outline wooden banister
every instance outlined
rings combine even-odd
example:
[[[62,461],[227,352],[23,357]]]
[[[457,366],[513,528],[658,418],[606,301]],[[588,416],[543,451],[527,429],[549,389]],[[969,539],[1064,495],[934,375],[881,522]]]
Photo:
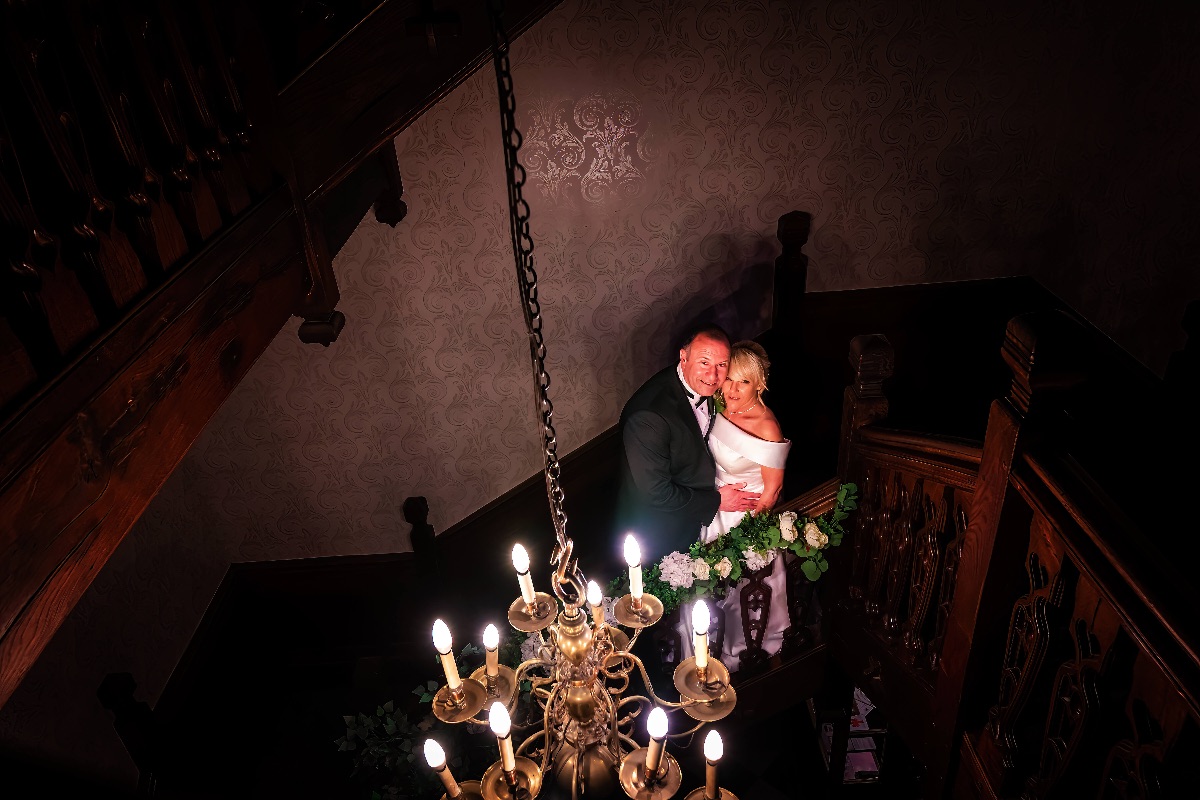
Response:
[[[880,420],[886,400],[853,386],[848,391],[842,458],[862,496],[853,534],[854,561],[847,584],[833,605],[831,651],[840,667],[872,697],[926,769],[925,797],[1060,797],[1067,789],[1082,796],[1146,796],[1156,775],[1168,797],[1184,789],[1179,781],[1199,746],[1200,629],[1194,614],[1194,595],[1181,572],[1151,545],[1155,533],[1123,512],[1104,487],[1073,456],[1059,409],[1098,370],[1110,380],[1116,374],[1079,321],[1058,312],[1016,318],[1008,325],[1002,354],[1013,373],[1009,395],[993,403],[983,444],[853,422],[865,415],[858,398],[869,397],[866,414]]]
[[[447,1],[463,22],[459,36],[440,39],[437,58],[431,58],[425,34],[407,39],[410,3],[339,4],[333,26],[309,40],[310,26],[259,24],[296,9],[276,4],[106,4],[54,0],[0,7],[5,55],[0,60],[0,221],[8,232],[0,246],[7,265],[0,275],[0,706],[5,702],[64,618],[225,398],[291,315],[302,315],[301,340],[329,345],[345,323],[330,259],[342,242],[330,239],[329,210],[356,221],[375,203],[379,218],[395,225],[405,214],[392,137],[487,58],[493,39],[484,4]],[[550,0],[509,0],[508,26],[513,37],[557,4]],[[368,169],[374,181],[344,181]]]

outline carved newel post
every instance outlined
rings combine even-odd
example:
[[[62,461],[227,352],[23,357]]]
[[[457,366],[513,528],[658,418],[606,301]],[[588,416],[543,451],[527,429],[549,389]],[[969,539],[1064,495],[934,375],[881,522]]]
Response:
[[[893,375],[894,359],[894,350],[887,338],[879,333],[855,336],[850,343],[849,360],[854,376],[852,384],[845,389],[844,396],[838,466],[838,476],[842,483],[852,479],[850,460],[851,445],[855,440],[859,429],[887,417],[890,405],[882,389],[882,382]]]
[[[1033,313],[1009,320],[1001,356],[1013,373],[1009,396],[995,400],[990,408],[970,521],[967,528],[935,686],[932,763],[928,764],[925,797],[940,797],[964,717],[972,711],[963,700],[979,696],[974,684],[988,674],[976,632],[1008,628],[1012,581],[1021,577],[1030,521],[1030,512],[1009,481],[1023,450],[1028,448],[1039,427],[1036,423],[1047,413],[1046,398],[1054,390],[1068,388],[1082,381],[1082,373],[1074,366],[1078,359],[1078,325],[1058,311]]]

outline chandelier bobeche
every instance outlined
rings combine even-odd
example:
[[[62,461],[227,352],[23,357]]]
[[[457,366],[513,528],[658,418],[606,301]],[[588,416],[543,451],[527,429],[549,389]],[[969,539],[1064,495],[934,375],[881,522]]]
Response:
[[[490,800],[529,800],[538,796],[548,775],[567,798],[612,797],[620,790],[635,800],[662,800],[675,796],[683,782],[677,760],[664,750],[669,728],[666,710],[689,716],[689,728],[674,733],[673,737],[690,737],[706,724],[729,716],[737,700],[724,664],[708,652],[709,609],[702,599],[693,606],[694,655],[677,665],[672,679],[681,699],[675,703],[656,696],[643,663],[631,650],[643,630],[659,621],[664,613],[661,600],[642,591],[640,548],[631,534],[624,543],[631,591],[615,602],[616,627],[606,622],[600,588],[594,581],[587,584],[586,597],[591,617],[582,610],[584,594],[570,539],[559,540],[555,548],[554,596],[533,589],[525,547],[516,544],[512,553],[521,595],[509,607],[508,622],[516,629],[539,637],[539,654],[514,669],[498,664],[498,636],[494,625],[484,632],[485,665],[463,680],[453,658],[451,634],[441,619],[434,623],[433,640],[447,679],[433,699],[433,712],[442,722],[489,724],[497,739],[500,758],[476,781],[457,782],[448,767],[443,749],[433,739],[425,743],[425,757],[444,783],[447,798],[486,798]],[[712,729],[703,743],[707,763],[705,785],[687,794],[687,800],[737,800],[734,794],[717,786],[717,764],[722,754],[722,738]],[[528,726],[533,731],[514,749],[511,720],[522,680],[529,680],[543,719]],[[633,736],[643,715],[649,743],[639,747]],[[640,676],[647,694],[627,694],[634,675]]]
[[[536,408],[542,433],[547,493],[556,540],[551,557],[553,594],[535,591],[529,572],[529,556],[521,544],[513,548],[513,560],[521,592],[508,609],[508,622],[517,630],[539,637],[538,655],[513,669],[498,663],[498,631],[490,625],[484,636],[485,665],[463,680],[453,657],[451,632],[440,619],[433,626],[433,640],[447,679],[433,699],[433,712],[442,722],[489,724],[497,739],[500,758],[476,781],[457,782],[449,770],[444,750],[432,739],[425,743],[425,757],[444,783],[447,798],[486,798],[490,800],[531,800],[541,793],[547,777],[573,800],[617,796],[620,790],[636,800],[663,800],[674,796],[683,782],[678,761],[664,750],[668,734],[667,712],[683,712],[694,724],[669,736],[685,737],[730,714],[737,700],[724,664],[708,653],[709,612],[702,600],[694,606],[695,656],[680,663],[673,674],[679,703],[656,697],[643,662],[631,652],[642,631],[662,619],[664,607],[658,598],[643,592],[640,548],[631,534],[625,541],[625,557],[629,566],[630,592],[616,601],[614,613],[620,627],[606,623],[599,586],[586,582],[573,555],[574,543],[567,535],[549,385],[527,202],[521,196],[526,174],[517,157],[522,137],[515,124],[515,99],[508,55],[509,45],[501,18],[500,0],[492,0],[493,58],[497,81],[509,204],[510,233],[533,370]],[[717,767],[723,749],[719,735],[712,730],[703,744],[707,763],[705,785],[687,795],[688,800],[738,800],[731,792],[717,787]],[[523,680],[531,681],[531,695],[543,716],[526,727],[531,732],[514,748],[512,719]],[[650,740],[641,748],[633,736],[643,715]],[[639,676],[647,694],[628,694],[633,676]],[[582,607],[591,605],[590,619]]]

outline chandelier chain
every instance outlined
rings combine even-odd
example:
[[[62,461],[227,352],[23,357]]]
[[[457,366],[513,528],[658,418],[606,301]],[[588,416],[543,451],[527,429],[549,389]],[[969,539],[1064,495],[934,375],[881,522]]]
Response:
[[[558,460],[556,434],[553,422],[553,405],[548,393],[551,381],[545,365],[546,349],[543,336],[541,310],[529,223],[530,208],[522,193],[527,174],[519,160],[522,137],[515,120],[516,105],[509,59],[509,40],[502,20],[504,0],[490,0],[489,4],[494,38],[493,57],[497,81],[509,211],[510,233],[515,261],[521,305],[527,329],[536,395],[535,402],[542,432],[545,480],[556,544],[551,562],[557,567],[553,590],[568,607],[577,608],[583,603],[585,582],[573,554],[573,543],[566,535],[566,515],[562,505],[565,497],[561,482],[561,468]]]

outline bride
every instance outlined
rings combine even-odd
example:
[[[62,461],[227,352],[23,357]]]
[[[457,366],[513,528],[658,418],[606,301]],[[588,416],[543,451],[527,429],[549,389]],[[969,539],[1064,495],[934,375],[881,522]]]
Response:
[[[717,486],[734,483],[745,483],[745,491],[761,493],[758,505],[752,513],[768,512],[778,500],[782,487],[785,462],[792,443],[783,437],[777,418],[763,402],[770,362],[764,349],[754,341],[741,341],[732,346],[727,376],[721,388],[725,408],[715,420],[709,436],[709,447],[717,468]],[[762,638],[761,647],[768,655],[780,650],[784,632],[790,623],[787,603],[785,563],[778,554],[767,568],[769,574],[763,581],[770,590],[768,627]],[[737,669],[746,646],[746,637],[743,626],[740,590],[748,581],[744,578],[729,593],[722,604],[725,617],[725,635],[720,660],[732,671]],[[721,512],[702,532],[703,541],[710,542],[737,525],[746,514],[740,512]]]

